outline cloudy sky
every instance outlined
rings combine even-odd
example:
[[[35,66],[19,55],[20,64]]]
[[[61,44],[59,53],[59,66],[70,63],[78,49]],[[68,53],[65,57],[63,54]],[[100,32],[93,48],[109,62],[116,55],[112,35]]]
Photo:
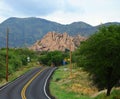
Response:
[[[120,0],[0,0],[0,23],[10,17],[18,17],[22,18],[27,17],[35,17],[42,18],[60,23],[65,24],[67,24],[78,21],[83,21],[92,25],[97,25],[101,23],[110,22],[120,22]]]

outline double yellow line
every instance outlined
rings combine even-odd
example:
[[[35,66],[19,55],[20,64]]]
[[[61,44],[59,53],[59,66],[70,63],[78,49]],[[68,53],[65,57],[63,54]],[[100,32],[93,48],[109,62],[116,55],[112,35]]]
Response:
[[[47,68],[44,68],[41,70],[32,77],[24,86],[21,92],[21,95],[22,99],[27,99],[25,93],[27,88],[31,83],[40,73],[46,69]]]

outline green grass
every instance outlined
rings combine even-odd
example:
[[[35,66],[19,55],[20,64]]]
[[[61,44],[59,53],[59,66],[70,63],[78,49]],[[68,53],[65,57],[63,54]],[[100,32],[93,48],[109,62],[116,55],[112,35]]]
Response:
[[[53,95],[54,95],[56,99],[93,99],[91,98],[90,97],[79,94],[72,92],[70,92],[65,90],[61,90],[63,89],[59,87],[61,86],[56,85],[58,84],[53,83],[52,82],[50,87],[53,89],[51,91]]]
[[[94,86],[93,85],[89,78],[88,73],[84,72],[81,68],[73,68],[72,71],[72,77],[70,76],[69,65],[65,66],[60,66],[54,73],[51,80],[50,85],[50,91],[53,96],[57,99],[120,99],[120,90],[113,90],[110,96],[108,97],[106,97],[105,93],[103,93],[95,97],[91,97],[94,96],[97,92],[98,94],[98,91],[96,87]]]
[[[73,69],[73,74],[72,72],[73,77],[70,77],[70,74],[68,66],[63,66],[65,67],[61,66],[63,67],[59,67],[59,69],[57,69],[52,77],[52,79],[50,85],[50,90],[52,94],[52,95],[56,97],[56,99],[92,99],[90,96],[81,92],[75,91],[78,90],[73,88],[73,91],[72,88],[74,85],[75,84],[77,85],[79,82],[79,80],[75,78],[79,78],[78,77],[77,73],[75,76],[76,71],[77,70]],[[85,75],[84,74],[81,78],[82,80],[83,78],[85,82],[85,78],[87,74]],[[81,84],[83,83],[81,80]],[[87,84],[86,85],[87,87]]]
[[[106,94],[105,93],[101,94],[94,98],[97,99],[120,99],[120,90],[114,90],[112,91],[110,96],[106,96]]]

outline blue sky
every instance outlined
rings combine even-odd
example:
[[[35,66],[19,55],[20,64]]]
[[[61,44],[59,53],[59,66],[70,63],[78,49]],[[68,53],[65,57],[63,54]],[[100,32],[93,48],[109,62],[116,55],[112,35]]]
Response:
[[[92,25],[97,25],[101,23],[112,22],[120,22],[120,0],[0,0],[0,23],[10,17],[18,17],[22,18],[27,17],[35,17],[42,18],[53,21],[63,24],[69,24],[73,22],[82,21],[83,21]]]

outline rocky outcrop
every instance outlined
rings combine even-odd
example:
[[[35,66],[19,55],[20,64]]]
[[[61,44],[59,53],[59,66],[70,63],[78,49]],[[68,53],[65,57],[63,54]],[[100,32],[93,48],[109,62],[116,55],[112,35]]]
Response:
[[[75,37],[70,36],[66,33],[61,34],[59,33],[54,32],[50,32],[46,34],[42,39],[37,41],[35,44],[30,47],[30,49],[34,50],[35,51],[52,51],[56,50],[65,51],[66,49],[70,50],[70,48],[72,52],[73,51],[80,45],[80,42],[86,40],[86,38],[79,35]]]

